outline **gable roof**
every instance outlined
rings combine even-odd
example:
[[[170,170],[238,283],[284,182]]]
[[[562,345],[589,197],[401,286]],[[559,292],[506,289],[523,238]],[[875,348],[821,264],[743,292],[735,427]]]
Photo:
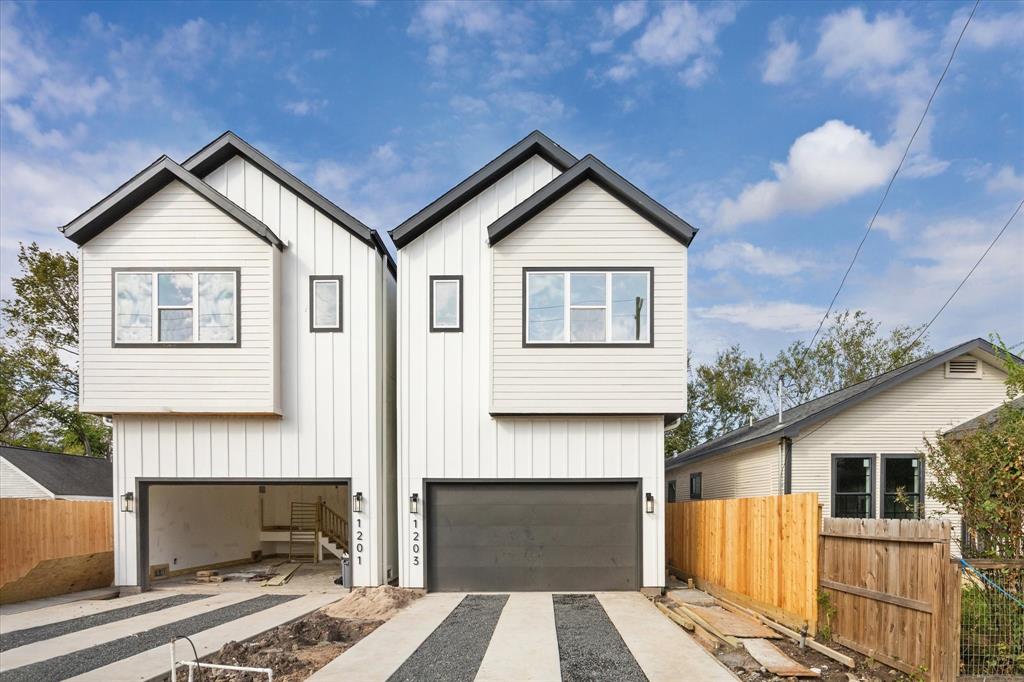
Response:
[[[1017,410],[1024,410],[1024,394],[995,408],[951,428],[944,432],[944,436],[956,439],[964,436],[981,428],[988,428],[998,423],[1002,410],[1007,406]]]
[[[695,228],[630,183],[594,156],[589,154],[494,222],[488,228],[489,242],[492,246],[506,237],[583,182],[589,180],[601,187],[667,234],[687,247],[697,232]]]
[[[160,158],[73,220],[60,229],[66,237],[79,245],[84,244],[173,181],[180,181],[265,242],[280,249],[284,249],[284,244],[270,228],[165,155]]]
[[[537,155],[549,162],[560,171],[564,171],[577,162],[576,158],[541,132],[535,130],[487,164],[392,230],[390,234],[397,247],[401,249],[468,202],[505,174],[532,156]]]
[[[72,496],[113,497],[113,472],[110,460],[77,455],[60,454],[13,446],[0,446],[0,455],[55,496]]]
[[[997,358],[996,350],[988,341],[978,338],[930,355],[872,378],[809,401],[784,411],[781,424],[776,414],[730,432],[666,459],[666,469],[671,469],[691,462],[738,449],[774,441],[784,437],[793,438],[805,427],[833,416],[882,392],[916,377],[950,360],[973,351],[979,351]],[[1020,358],[1013,356],[1015,362],[1024,363]]]
[[[330,218],[368,246],[377,250],[388,262],[390,269],[394,270],[395,265],[384,243],[374,230],[329,200],[233,132],[228,130],[184,161],[182,166],[200,178],[204,177],[234,156],[241,156]]]

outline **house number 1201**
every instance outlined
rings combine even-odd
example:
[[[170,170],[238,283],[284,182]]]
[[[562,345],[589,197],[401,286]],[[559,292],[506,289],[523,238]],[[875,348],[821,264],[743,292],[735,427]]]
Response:
[[[411,551],[412,549],[412,566],[420,566],[420,558],[421,544],[420,546],[421,537],[420,530],[418,526],[418,519],[413,518],[412,521],[412,530],[411,534],[412,540]]]
[[[356,562],[360,566],[362,563],[363,543],[364,537],[363,531],[361,527],[361,519],[357,517],[356,521],[355,542],[354,551]]]

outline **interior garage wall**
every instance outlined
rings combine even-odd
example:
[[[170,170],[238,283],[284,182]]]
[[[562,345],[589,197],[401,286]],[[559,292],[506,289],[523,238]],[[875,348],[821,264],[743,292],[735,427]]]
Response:
[[[348,519],[348,499],[347,486],[340,484],[338,485],[266,485],[266,491],[263,495],[263,524],[269,526],[287,526],[290,522],[290,507],[292,501],[313,502],[320,498],[327,502],[329,508]]]
[[[168,564],[171,571],[185,570],[199,566],[248,558],[253,550],[261,550],[258,485],[152,485],[149,494],[149,565]]]

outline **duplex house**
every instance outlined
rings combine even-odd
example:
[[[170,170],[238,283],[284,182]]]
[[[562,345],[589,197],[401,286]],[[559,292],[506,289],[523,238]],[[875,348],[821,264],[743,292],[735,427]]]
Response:
[[[400,585],[433,590],[484,590],[659,589],[664,583],[663,430],[686,406],[687,248],[697,231],[591,155],[578,159],[544,135],[534,131],[390,232],[399,251],[398,295],[399,451],[397,471]]]
[[[979,337],[827,395],[760,420],[665,460],[669,500],[718,499],[816,491],[825,517],[894,518],[946,517],[954,524],[954,539],[960,535],[959,518],[925,493],[929,475],[921,453],[924,437],[933,438],[1002,404],[1006,398],[1005,366],[990,343]]]
[[[396,577],[395,516],[395,266],[377,234],[233,133],[226,132],[180,165],[164,155],[61,229],[80,249],[80,409],[113,418],[116,585],[143,589],[154,576],[248,561],[269,554],[336,557],[350,551],[355,585],[379,585]]]

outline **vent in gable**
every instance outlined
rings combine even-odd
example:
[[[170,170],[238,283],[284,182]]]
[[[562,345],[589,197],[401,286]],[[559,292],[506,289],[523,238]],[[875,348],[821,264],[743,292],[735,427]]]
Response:
[[[951,360],[946,363],[945,377],[949,378],[981,378],[982,374],[982,364],[978,359],[967,356],[962,357]]]

